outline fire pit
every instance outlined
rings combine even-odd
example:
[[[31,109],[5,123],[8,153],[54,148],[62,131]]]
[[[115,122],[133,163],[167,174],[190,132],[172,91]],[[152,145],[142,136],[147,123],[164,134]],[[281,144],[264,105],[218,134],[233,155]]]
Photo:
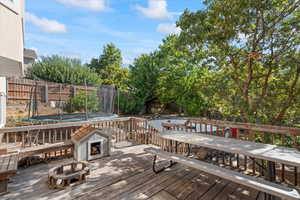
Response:
[[[67,187],[77,185],[82,183],[86,180],[86,176],[89,175],[89,168],[86,163],[82,162],[74,162],[66,164],[53,168],[49,170],[48,177],[48,185],[50,189],[64,189]]]

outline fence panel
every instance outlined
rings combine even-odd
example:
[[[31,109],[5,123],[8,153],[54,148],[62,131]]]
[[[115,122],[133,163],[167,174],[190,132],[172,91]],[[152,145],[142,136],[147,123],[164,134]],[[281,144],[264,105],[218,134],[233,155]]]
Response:
[[[98,89],[95,87],[88,87],[76,85],[61,84],[57,83],[42,81],[37,81],[25,79],[9,78],[7,79],[8,85],[7,89],[8,93],[8,102],[10,103],[24,101],[28,101],[33,98],[35,98],[39,101],[47,103],[49,101],[65,101],[72,97],[76,94],[76,91],[95,91]]]

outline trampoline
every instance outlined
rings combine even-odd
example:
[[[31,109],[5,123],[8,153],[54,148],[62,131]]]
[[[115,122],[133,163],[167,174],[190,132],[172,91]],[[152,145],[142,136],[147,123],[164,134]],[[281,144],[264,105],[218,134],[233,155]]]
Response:
[[[60,101],[56,102],[60,105],[57,107],[61,110],[57,114],[45,115],[38,115],[38,108],[37,104],[39,99],[33,98],[29,103],[29,112],[28,116],[31,116],[24,119],[24,121],[37,122],[68,122],[89,121],[93,121],[110,120],[118,117],[118,115],[114,114],[114,108],[116,104],[115,99],[116,101],[117,89],[112,85],[103,85],[97,89],[97,93],[99,104],[98,112],[88,112],[87,105],[87,100],[88,102],[87,96],[85,102],[85,112],[69,113],[62,113],[62,102]],[[88,92],[86,89],[86,95]]]
[[[118,115],[116,114],[112,114],[101,112],[97,112],[95,113],[87,113],[87,119],[86,117],[86,113],[74,113],[70,114],[54,115],[42,115],[35,117],[34,117],[27,119],[26,117],[26,121],[37,122],[69,122],[88,121],[93,121],[108,120],[113,119],[118,117]]]

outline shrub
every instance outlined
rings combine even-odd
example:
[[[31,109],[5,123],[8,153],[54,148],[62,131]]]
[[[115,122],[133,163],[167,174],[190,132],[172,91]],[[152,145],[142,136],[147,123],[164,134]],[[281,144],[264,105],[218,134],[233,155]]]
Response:
[[[119,108],[121,113],[124,114],[138,114],[142,111],[144,110],[144,106],[143,102],[144,102],[143,100],[136,97],[129,93],[125,92],[120,92],[119,97]],[[116,102],[117,104],[117,101]]]
[[[87,94],[83,91],[79,91],[75,96],[71,98],[65,103],[64,107],[64,111],[70,113],[78,111],[81,112],[85,111],[87,105],[87,111],[90,112],[95,112],[99,111],[99,103],[98,98],[96,92],[90,92],[86,95]]]
[[[88,67],[82,65],[80,60],[61,57],[55,55],[50,57],[43,57],[29,69],[26,73],[26,77],[30,79],[38,80],[42,80],[60,83],[71,84],[84,85],[86,80],[88,85],[93,85],[101,83],[100,76]]]

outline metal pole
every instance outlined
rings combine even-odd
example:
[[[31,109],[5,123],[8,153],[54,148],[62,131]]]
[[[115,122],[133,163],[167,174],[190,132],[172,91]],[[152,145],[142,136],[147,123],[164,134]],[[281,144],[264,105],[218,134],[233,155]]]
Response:
[[[63,85],[59,84],[59,112],[60,120],[62,120],[61,106],[61,92],[62,86]]]
[[[120,93],[119,89],[117,89],[118,93],[118,116],[120,113],[120,108],[119,110],[120,102]]]
[[[85,80],[85,120],[88,120],[88,114],[87,111],[88,113],[87,100],[87,83],[85,78],[84,82]]]

